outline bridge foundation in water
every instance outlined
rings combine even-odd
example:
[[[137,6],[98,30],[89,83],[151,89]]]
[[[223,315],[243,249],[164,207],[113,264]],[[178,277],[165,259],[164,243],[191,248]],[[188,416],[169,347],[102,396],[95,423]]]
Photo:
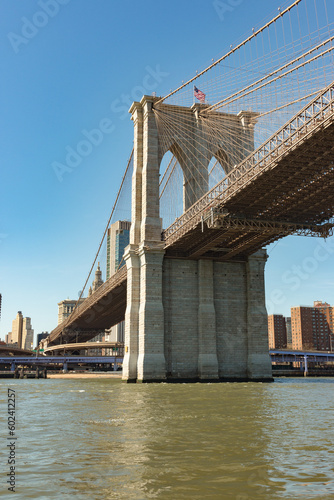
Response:
[[[141,255],[135,256],[138,260],[135,270],[138,279],[137,284],[138,295],[127,311],[126,322],[132,314],[132,325],[126,324],[127,329],[133,327],[131,336],[127,335],[123,368],[123,379],[130,381],[157,381],[200,380],[204,381],[223,380],[270,380],[272,376],[271,363],[268,352],[267,315],[265,304],[264,279],[264,269],[267,256],[265,251],[260,251],[250,257],[244,262],[220,262],[209,260],[189,260],[164,258],[160,249],[142,250]]]
[[[212,258],[187,259],[167,256],[161,238],[161,223],[159,209],[159,172],[161,160],[165,152],[159,140],[158,121],[154,109],[155,97],[144,96],[140,103],[133,103],[130,110],[134,124],[134,167],[132,183],[132,219],[130,235],[130,244],[126,249],[124,257],[127,268],[127,306],[125,316],[125,349],[123,367],[123,380],[141,382],[167,381],[272,380],[271,363],[268,350],[267,315],[265,304],[264,271],[267,254],[263,249],[245,259],[229,261]],[[221,137],[210,143],[211,151],[203,147],[205,153],[197,152],[196,162],[201,164],[201,168],[192,169],[182,156],[183,145],[180,127],[164,146],[179,156],[179,162],[184,174],[184,210],[208,190],[208,176],[205,172],[212,156],[224,160],[226,171],[231,168],[228,159],[228,152],[223,151]],[[224,117],[231,127],[238,121],[238,148],[248,147],[253,138],[251,115],[248,121],[243,114],[237,117],[229,116]],[[197,142],[206,145],[202,125],[198,119],[198,106],[176,110],[192,126],[187,128],[187,133],[196,136]],[[191,184],[198,187],[198,191],[186,189]]]

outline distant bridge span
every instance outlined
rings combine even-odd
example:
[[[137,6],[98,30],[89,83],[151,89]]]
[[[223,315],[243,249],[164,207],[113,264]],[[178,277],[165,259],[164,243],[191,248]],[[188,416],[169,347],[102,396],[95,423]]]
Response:
[[[32,352],[32,351],[16,347],[7,346],[3,345],[0,344],[0,355],[15,356],[29,356],[30,354],[32,357],[35,353]]]
[[[44,355],[53,355],[57,354],[59,355],[67,353],[68,356],[71,352],[82,351],[88,351],[98,349],[109,349],[116,350],[117,354],[113,353],[113,356],[123,357],[124,343],[118,342],[110,342],[100,341],[98,342],[80,342],[67,344],[55,345],[49,347],[44,350]]]

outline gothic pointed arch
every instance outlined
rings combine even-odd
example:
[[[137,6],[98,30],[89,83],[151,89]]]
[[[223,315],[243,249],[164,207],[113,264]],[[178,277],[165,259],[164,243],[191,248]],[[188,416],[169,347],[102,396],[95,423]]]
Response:
[[[179,161],[180,155],[177,156],[168,150],[161,160],[160,165],[159,199],[159,210],[163,230],[175,221],[174,220],[183,214],[183,195],[184,175]],[[175,153],[176,149],[172,148]]]

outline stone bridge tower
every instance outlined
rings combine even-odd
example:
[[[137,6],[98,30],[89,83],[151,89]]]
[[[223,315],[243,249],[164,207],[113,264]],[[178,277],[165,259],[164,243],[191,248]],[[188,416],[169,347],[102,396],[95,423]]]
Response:
[[[208,165],[213,156],[219,161],[227,174],[232,168],[230,146],[224,143],[220,129],[228,127],[235,137],[234,146],[243,157],[253,148],[253,128],[255,113],[241,112],[237,116],[215,113],[217,124],[214,133],[207,134],[205,118],[199,117],[199,111],[205,109],[205,105],[196,104],[189,108],[164,104],[155,105],[159,98],[144,96],[140,102],[133,103],[130,110],[134,124],[134,166],[132,182],[132,218],[129,243],[124,256],[127,268],[127,306],[125,316],[125,354],[123,366],[123,379],[129,381],[249,379],[256,380],[271,379],[271,365],[268,352],[267,325],[264,290],[264,267],[266,259],[266,252],[260,252],[242,262],[221,262],[213,260],[199,260],[173,259],[166,257],[161,236],[162,229],[159,208],[159,173],[161,160],[167,151],[171,151],[177,159],[182,169],[184,178],[183,197],[184,211],[208,191]],[[162,141],[161,126],[165,113],[177,117],[171,132]]]

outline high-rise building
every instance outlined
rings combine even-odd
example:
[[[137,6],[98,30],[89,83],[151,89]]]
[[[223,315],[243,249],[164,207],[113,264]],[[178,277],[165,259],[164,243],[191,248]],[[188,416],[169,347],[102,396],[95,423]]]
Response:
[[[286,321],[283,315],[272,314],[268,316],[268,331],[269,349],[279,349],[286,348],[287,344],[287,338]]]
[[[10,341],[12,344],[16,344],[20,349],[22,346],[22,332],[23,316],[21,311],[18,311],[16,317],[12,322],[12,330],[10,334]]]
[[[18,311],[16,318],[12,322],[12,332],[9,332],[7,338],[8,343],[12,345],[15,344],[20,348],[27,349],[32,349],[33,345],[33,339],[34,331],[31,324],[31,318],[27,317],[23,318],[22,312]]]
[[[27,317],[23,318],[22,327],[22,344],[21,344],[23,349],[27,349],[29,350],[33,349],[33,341],[34,331],[32,328],[31,322],[31,318]]]
[[[67,299],[58,303],[58,325],[62,323],[73,311],[77,302],[77,300],[73,300]],[[83,303],[85,299],[81,298],[78,305],[79,305]]]
[[[129,237],[131,222],[127,221],[118,221],[112,224],[108,230],[107,237],[107,263],[106,276],[108,280],[117,270],[120,266],[124,265],[124,261],[122,261],[123,256],[125,247],[129,244]]]
[[[287,317],[285,318],[286,326],[287,342],[287,346],[288,348],[292,348],[292,336],[291,321],[291,317]]]
[[[49,333],[47,332],[43,332],[39,334],[37,334],[37,345],[38,347],[41,341],[42,340],[48,337]]]
[[[292,348],[300,350],[329,350],[331,347],[331,327],[330,329],[333,308],[329,304],[316,301],[313,306],[297,306],[291,308]]]
[[[291,308],[291,317],[292,339],[292,348],[295,350],[312,349],[314,348],[313,341],[313,333],[312,310],[314,308],[307,306],[296,306]]]
[[[129,243],[131,221],[118,221],[112,224],[108,230],[107,241],[107,279],[114,275],[117,270],[125,264],[123,258],[125,248]],[[112,342],[124,342],[124,320],[122,322],[112,327],[108,330],[106,330],[106,340]]]
[[[329,327],[331,334],[334,334],[334,307],[330,306],[327,302],[323,303],[322,301],[314,301],[314,308],[315,308],[321,311],[321,312],[325,317]]]

